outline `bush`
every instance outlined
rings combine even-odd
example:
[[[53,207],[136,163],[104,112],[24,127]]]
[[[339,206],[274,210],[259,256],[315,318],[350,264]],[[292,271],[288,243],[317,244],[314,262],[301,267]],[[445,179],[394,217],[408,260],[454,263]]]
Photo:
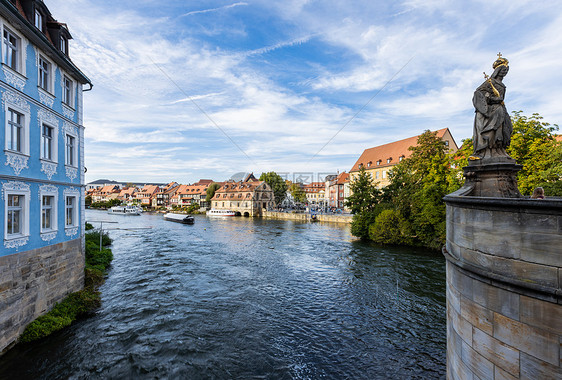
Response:
[[[362,239],[369,239],[369,226],[374,223],[375,219],[377,215],[375,212],[362,212],[354,215],[351,224],[351,234]]]
[[[99,307],[101,304],[99,293],[92,288],[86,288],[81,291],[71,294],[66,298],[55,306],[50,312],[38,318],[26,327],[25,331],[20,338],[20,342],[30,342],[47,336],[56,331],[68,326],[79,317],[84,315]]]
[[[85,237],[86,243],[91,242],[93,242],[97,244],[99,249],[100,234],[99,231],[93,231],[85,234]],[[112,241],[112,240],[106,232],[102,236],[102,246],[107,246],[111,245]]]
[[[376,218],[374,223],[369,226],[369,235],[370,239],[380,244],[409,245],[413,244],[412,229],[407,220],[396,210],[383,210]]]
[[[94,226],[91,224],[87,222],[85,224],[85,229],[86,231],[94,229]]]

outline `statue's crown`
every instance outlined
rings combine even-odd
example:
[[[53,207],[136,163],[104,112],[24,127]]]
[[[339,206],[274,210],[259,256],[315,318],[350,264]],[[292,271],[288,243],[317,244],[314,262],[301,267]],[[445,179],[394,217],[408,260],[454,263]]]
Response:
[[[498,53],[498,59],[493,63],[493,67],[494,71],[498,66],[508,66],[509,62],[507,58],[503,57],[502,57],[501,53],[502,52]]]

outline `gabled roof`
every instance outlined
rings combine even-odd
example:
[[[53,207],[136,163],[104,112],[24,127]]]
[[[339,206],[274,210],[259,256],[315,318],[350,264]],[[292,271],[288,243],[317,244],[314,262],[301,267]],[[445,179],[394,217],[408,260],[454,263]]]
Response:
[[[400,161],[400,157],[407,158],[411,155],[410,147],[417,145],[419,135],[367,149],[363,152],[350,171],[351,172],[359,171],[359,165],[362,164],[367,169],[372,169],[391,166],[395,165]],[[442,138],[449,132],[447,127],[436,131],[437,137]],[[453,143],[456,144],[453,139]]]

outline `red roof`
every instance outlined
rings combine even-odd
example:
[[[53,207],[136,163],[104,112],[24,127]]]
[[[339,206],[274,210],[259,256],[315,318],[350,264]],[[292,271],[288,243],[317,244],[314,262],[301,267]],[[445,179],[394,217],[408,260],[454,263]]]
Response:
[[[359,165],[363,165],[367,169],[373,169],[377,167],[393,166],[399,162],[401,158],[408,158],[412,153],[409,148],[417,145],[418,136],[414,136],[412,137],[371,148],[365,150],[356,162],[350,171],[351,172],[359,171]],[[449,128],[444,128],[436,131],[438,138],[443,138]]]

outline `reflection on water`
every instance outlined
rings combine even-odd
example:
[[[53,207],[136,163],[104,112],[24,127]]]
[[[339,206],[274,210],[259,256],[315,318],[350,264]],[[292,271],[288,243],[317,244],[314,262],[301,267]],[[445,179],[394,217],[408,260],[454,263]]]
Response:
[[[445,374],[445,284],[444,261],[440,255],[422,250],[380,247],[355,240],[350,236],[348,227],[317,223],[301,223],[244,218],[214,219],[198,216],[193,227],[164,221],[160,215],[124,216],[87,211],[87,220],[112,220],[120,223],[103,226],[109,228],[152,227],[147,230],[113,230],[115,260],[102,291],[103,305],[96,315],[33,345],[16,347],[0,359],[0,378],[186,378],[190,379],[209,378],[334,379],[443,378]]]

